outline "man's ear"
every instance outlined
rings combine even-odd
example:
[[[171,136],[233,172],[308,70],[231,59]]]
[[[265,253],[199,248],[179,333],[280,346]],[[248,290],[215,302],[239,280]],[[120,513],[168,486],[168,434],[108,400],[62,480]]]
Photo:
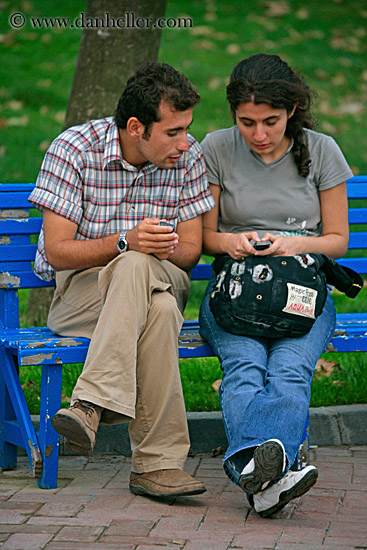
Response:
[[[134,117],[130,117],[127,122],[127,124],[126,129],[129,135],[134,138],[139,137],[143,135],[145,129],[144,125],[140,122],[138,118]]]

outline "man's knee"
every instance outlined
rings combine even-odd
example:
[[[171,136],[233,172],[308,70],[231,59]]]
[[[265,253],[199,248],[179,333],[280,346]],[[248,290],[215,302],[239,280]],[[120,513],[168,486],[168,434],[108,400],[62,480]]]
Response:
[[[178,330],[180,329],[183,319],[174,296],[170,293],[166,291],[155,291],[152,296],[150,311],[150,316],[156,320],[154,321],[160,320],[164,322],[165,326],[173,323],[177,326]]]
[[[99,286],[102,294],[113,283],[121,286],[121,288],[133,288],[137,285],[145,284],[149,284],[152,275],[151,264],[152,259],[149,255],[134,251],[129,251],[118,256],[102,269],[99,278]]]
[[[118,273],[133,273],[140,269],[143,270],[147,270],[151,263],[152,259],[149,255],[136,251],[128,251],[128,252],[121,254],[108,264],[107,269],[110,271]]]

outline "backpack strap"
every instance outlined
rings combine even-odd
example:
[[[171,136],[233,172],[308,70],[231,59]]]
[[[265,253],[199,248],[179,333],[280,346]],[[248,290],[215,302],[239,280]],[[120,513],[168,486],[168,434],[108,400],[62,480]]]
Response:
[[[345,293],[350,298],[355,298],[361,290],[363,286],[363,279],[359,274],[352,269],[341,265],[331,258],[323,254],[322,254],[324,261],[322,268],[326,275],[327,283],[335,287],[340,291]]]

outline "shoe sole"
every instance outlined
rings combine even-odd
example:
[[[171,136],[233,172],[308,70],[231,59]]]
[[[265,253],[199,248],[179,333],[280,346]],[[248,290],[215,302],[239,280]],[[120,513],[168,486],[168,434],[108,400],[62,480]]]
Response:
[[[253,456],[255,465],[253,471],[247,474],[241,475],[239,479],[239,485],[243,491],[249,494],[255,494],[261,491],[263,488],[264,483],[274,480],[280,477],[284,469],[284,460],[285,456],[283,448],[281,444],[275,441],[267,441],[256,448]]]
[[[53,428],[66,439],[66,449],[87,457],[92,453],[93,447],[90,440],[84,430],[84,426],[75,419],[63,414],[55,414],[51,421]]]
[[[266,510],[258,512],[259,516],[266,518],[278,512],[282,509],[292,500],[296,498],[300,497],[311,489],[316,482],[318,477],[318,471],[315,467],[307,473],[299,482],[287,491],[280,494],[278,503],[272,507]]]
[[[130,482],[129,486],[130,492],[133,494],[141,496],[162,497],[175,497],[195,495],[201,494],[206,492],[206,488],[189,489],[185,491],[179,491],[166,493],[162,492],[162,493],[148,491],[148,490],[140,486],[132,485]]]

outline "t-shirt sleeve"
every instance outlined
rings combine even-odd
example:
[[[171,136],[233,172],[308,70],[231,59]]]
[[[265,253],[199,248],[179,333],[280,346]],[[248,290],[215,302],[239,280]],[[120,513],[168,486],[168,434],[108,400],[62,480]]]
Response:
[[[203,141],[201,142],[201,146],[203,153],[205,161],[207,173],[208,180],[210,184],[220,185],[220,178],[218,157],[216,151],[215,145],[213,143],[213,137],[211,134],[207,134]]]
[[[180,202],[178,213],[178,222],[186,221],[204,213],[212,209],[216,205],[209,190],[208,182],[203,154],[199,145],[191,136],[189,160],[186,167],[185,180],[181,193]]]
[[[316,155],[312,155],[312,158],[315,158],[317,169],[317,178],[316,183],[320,191],[329,189],[345,181],[354,176],[339,146],[332,137],[324,135],[322,142],[319,147],[319,151]]]
[[[51,145],[46,154],[41,167],[36,183],[36,185],[28,200],[42,211],[45,208],[49,209],[60,215],[67,218],[79,225],[82,215],[82,190],[77,162],[73,155],[65,148],[59,140],[55,140]]]

